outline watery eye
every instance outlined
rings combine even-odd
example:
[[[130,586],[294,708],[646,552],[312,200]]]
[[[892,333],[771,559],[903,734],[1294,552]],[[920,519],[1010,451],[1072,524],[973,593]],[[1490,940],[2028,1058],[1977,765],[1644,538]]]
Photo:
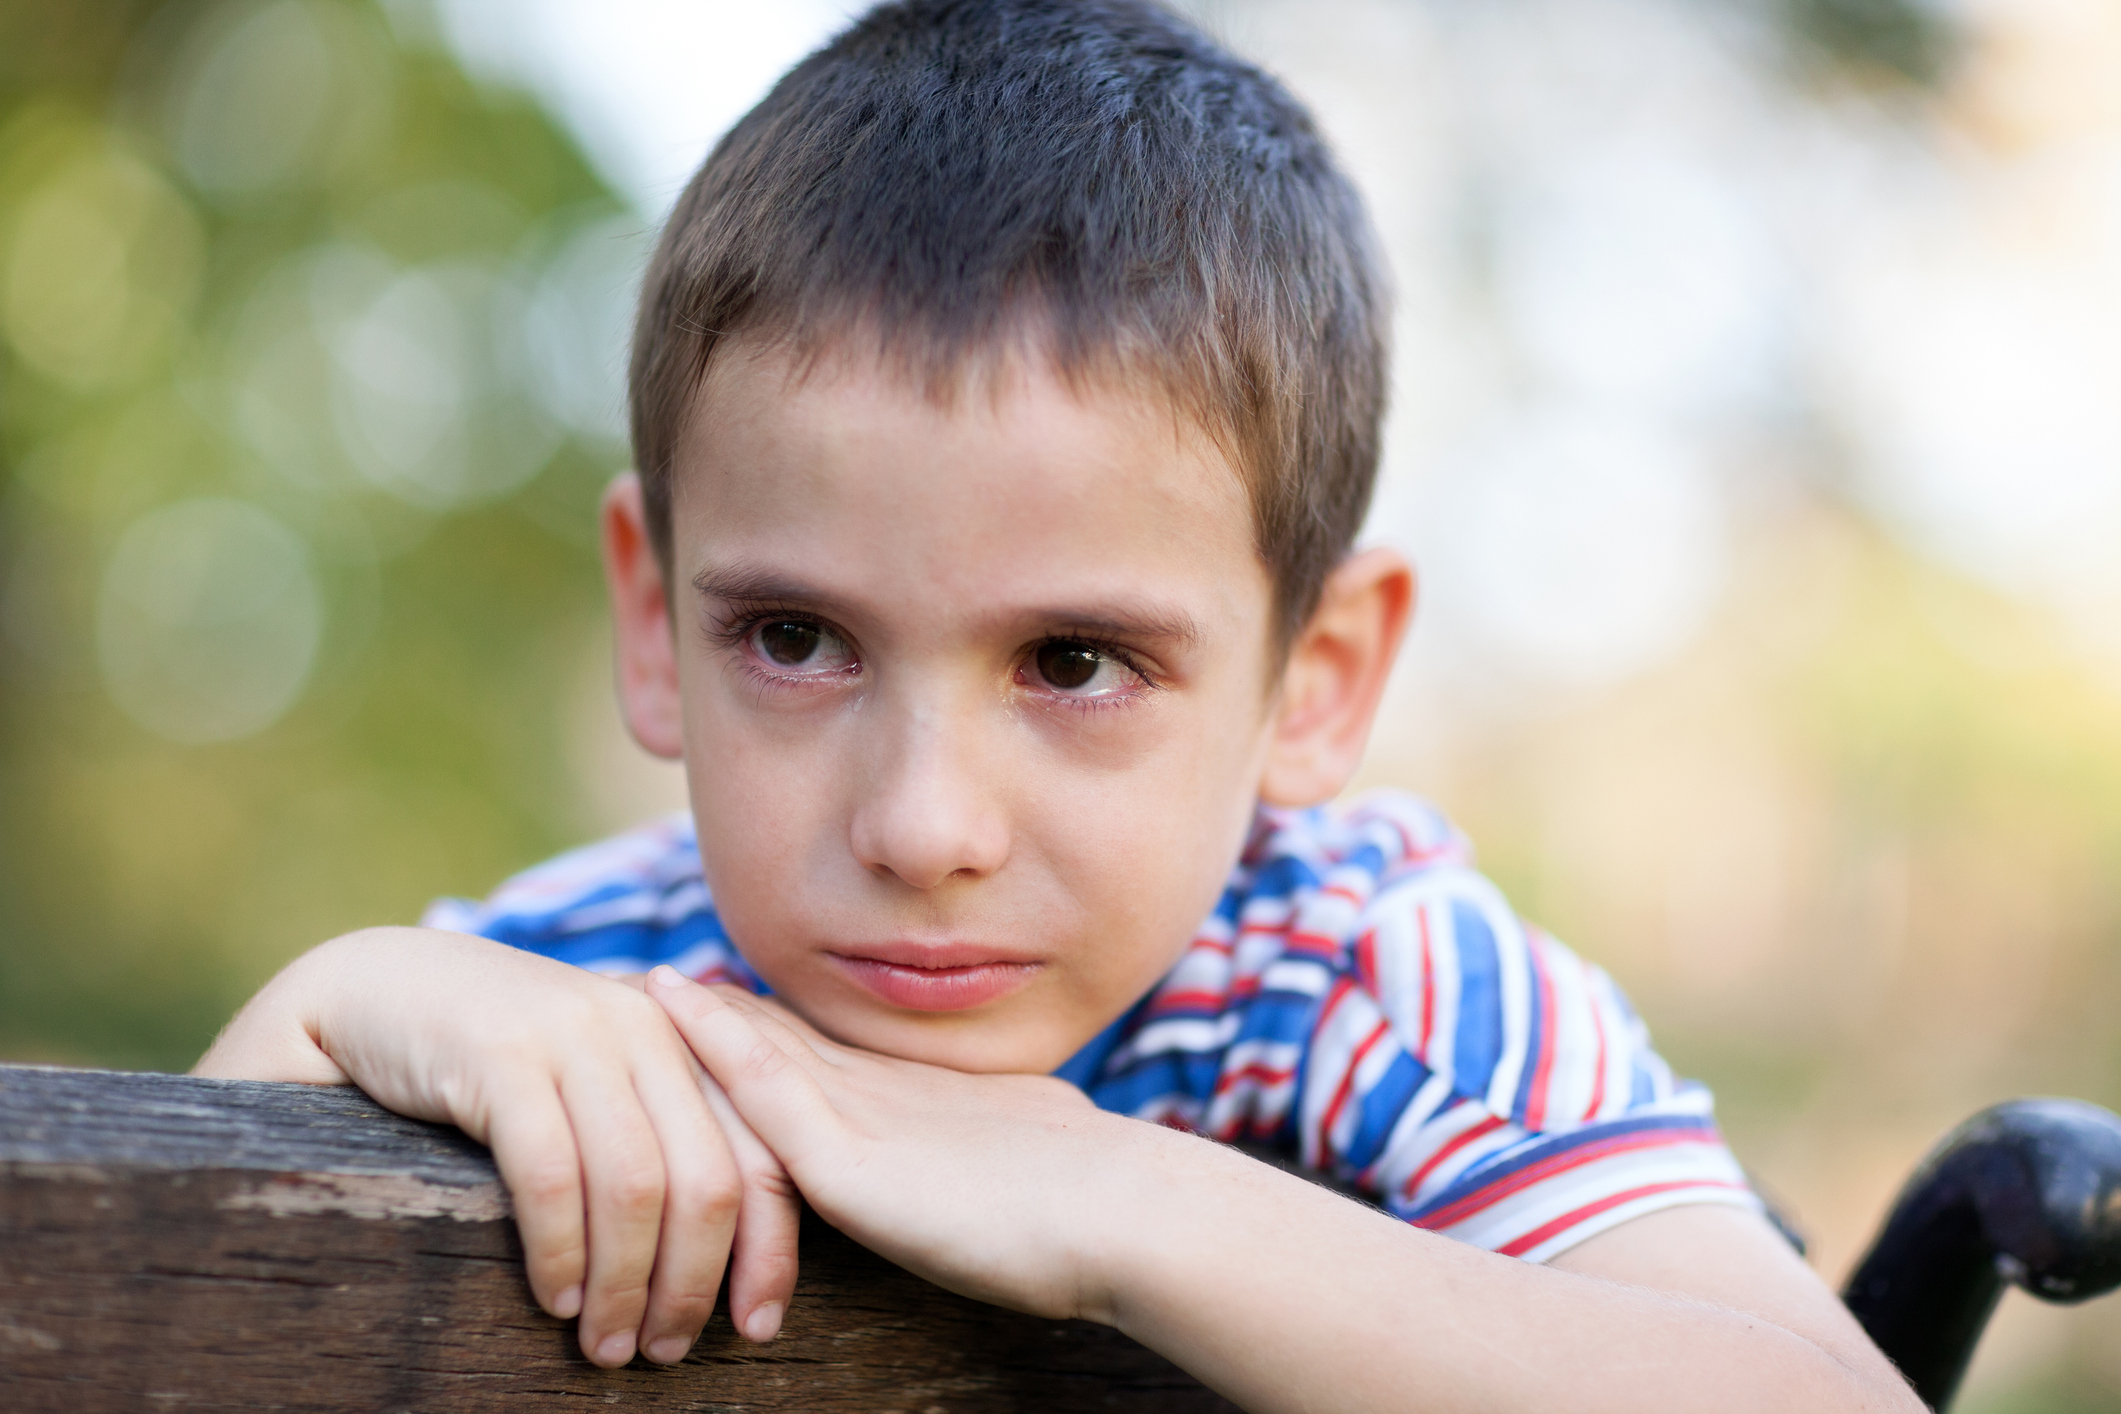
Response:
[[[1066,690],[1074,690],[1091,683],[1107,660],[1104,654],[1085,644],[1068,641],[1050,641],[1037,648],[1035,659],[1039,674],[1049,685]]]
[[[785,676],[822,679],[845,673],[859,665],[851,646],[829,627],[810,620],[768,620],[760,621],[747,635],[751,652],[773,669],[782,670]]]
[[[774,663],[790,667],[802,665],[815,656],[824,635],[816,625],[797,621],[774,621],[760,625],[755,632],[755,641],[762,654]]]

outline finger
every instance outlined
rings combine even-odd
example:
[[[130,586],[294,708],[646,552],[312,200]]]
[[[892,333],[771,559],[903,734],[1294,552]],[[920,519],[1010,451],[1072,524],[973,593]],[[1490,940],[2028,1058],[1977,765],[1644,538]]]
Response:
[[[625,1073],[600,1067],[563,1077],[561,1094],[581,1157],[586,1199],[588,1261],[578,1339],[585,1355],[594,1363],[610,1368],[632,1359],[645,1310],[661,1224],[667,1184],[660,1143]]]
[[[647,1305],[639,1335],[641,1350],[649,1359],[668,1364],[682,1360],[711,1316],[737,1228],[743,1189],[737,1161],[717,1119],[705,1102],[694,1077],[698,1068],[673,1041],[661,1063],[636,1072],[635,1087],[661,1146],[666,1179],[661,1228]]]
[[[834,1042],[774,997],[756,995],[727,983],[713,984],[710,990],[748,1017],[757,1021],[773,1023],[790,1036],[798,1039],[822,1056],[837,1048]]]
[[[795,1289],[799,1269],[798,1252],[802,1205],[797,1190],[784,1169],[777,1162],[755,1169],[745,1177],[743,1204],[738,1217],[731,1260],[730,1309],[733,1324],[751,1341],[767,1342],[778,1334]]]
[[[573,1129],[556,1092],[547,1086],[526,1086],[497,1098],[485,1137],[511,1199],[525,1255],[526,1274],[536,1301],[553,1316],[568,1320],[581,1313],[586,1272],[586,1244],[581,1165]]]
[[[839,1118],[808,1067],[825,1065],[794,1034],[755,1013],[747,1015],[728,1000],[688,980],[664,965],[649,973],[648,995],[662,1005],[697,1059],[718,1082],[737,1112],[791,1172],[799,1176],[803,1158],[815,1141],[836,1126]]]
[[[742,1177],[743,1193],[730,1260],[729,1307],[731,1323],[750,1340],[763,1343],[777,1335],[797,1281],[801,1198],[783,1166],[737,1113],[718,1083],[704,1072],[697,1077],[701,1093],[722,1128]]]
[[[835,1053],[834,1044],[772,997],[762,997],[727,983],[719,983],[706,989],[757,1028],[791,1057],[814,1073],[818,1073],[815,1063],[823,1059],[838,1066],[845,1057]]]

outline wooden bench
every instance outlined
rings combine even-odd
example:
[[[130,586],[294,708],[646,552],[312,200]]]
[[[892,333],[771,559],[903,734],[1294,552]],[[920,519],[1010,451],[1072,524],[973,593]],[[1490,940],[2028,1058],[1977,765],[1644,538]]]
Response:
[[[571,1324],[548,1318],[530,1302],[508,1200],[486,1151],[453,1129],[397,1118],[349,1089],[0,1065],[0,1414],[268,1408],[291,1411],[542,1411],[613,1403],[629,1409],[884,1414],[975,1414],[979,1411],[1230,1411],[1233,1407],[1158,1356],[1104,1326],[1035,1319],[956,1297],[907,1274],[806,1214],[798,1293],[775,1343],[752,1347],[717,1320],[682,1367],[599,1370],[579,1357]],[[2085,1301],[2121,1286],[2121,1116],[2077,1101],[2033,1099],[1993,1105],[1947,1135],[1913,1175],[1843,1293],[1853,1313],[1934,1409],[1947,1406],[2006,1281],[2048,1301]]]
[[[1027,1317],[948,1294],[871,1254],[811,1215],[804,1220],[800,1285],[779,1339],[761,1348],[740,1340],[719,1314],[683,1366],[598,1370],[578,1355],[572,1324],[543,1315],[529,1297],[507,1195],[485,1150],[452,1129],[392,1116],[355,1090],[0,1065],[0,1406],[12,1414],[271,1408],[292,1411],[572,1411],[609,1403],[629,1410],[804,1411],[808,1414],[957,1414],[961,1411],[1201,1411],[1233,1408],[1152,1352],[1104,1326]]]

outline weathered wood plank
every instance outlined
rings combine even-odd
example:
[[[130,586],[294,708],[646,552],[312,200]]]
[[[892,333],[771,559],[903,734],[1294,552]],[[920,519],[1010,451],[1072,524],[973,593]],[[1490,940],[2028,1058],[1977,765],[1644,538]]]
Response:
[[[545,1317],[530,1301],[506,1196],[485,1150],[453,1130],[392,1116],[352,1090],[0,1065],[0,1402],[10,1411],[218,1410],[359,1411],[545,1411],[611,1403],[642,1410],[972,1413],[979,1411],[1206,1411],[1232,1408],[1153,1353],[1101,1326],[1024,1317],[945,1293],[864,1250],[812,1215],[804,1221],[801,1283],[779,1339],[765,1348],[743,1343],[718,1316],[683,1367],[600,1371],[579,1357],[570,1324]]]

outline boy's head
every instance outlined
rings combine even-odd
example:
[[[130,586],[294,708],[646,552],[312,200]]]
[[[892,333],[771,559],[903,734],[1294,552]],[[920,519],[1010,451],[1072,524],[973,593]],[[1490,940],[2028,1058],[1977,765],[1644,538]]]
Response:
[[[675,454],[706,367],[733,336],[777,341],[802,356],[862,342],[929,394],[948,397],[983,359],[1028,339],[1067,380],[1147,387],[1222,444],[1247,483],[1257,549],[1275,584],[1275,627],[1283,643],[1309,615],[1326,572],[1347,552],[1369,502],[1387,383],[1386,298],[1363,208],[1304,110],[1276,83],[1147,0],[912,0],[880,6],[794,70],[720,142],[677,204],[646,277],[631,371],[632,432],[653,534],[666,551]]]
[[[649,749],[687,758],[705,873],[730,936],[777,993],[842,1040],[969,1069],[1051,1069],[1156,981],[1215,902],[1259,797],[1299,805],[1332,794],[1353,768],[1411,600],[1411,577],[1389,554],[1346,558],[1373,481],[1385,377],[1382,297],[1359,204],[1300,108],[1275,84],[1155,7],[1121,0],[921,0],[881,7],[795,70],[719,145],[678,205],[647,277],[632,372],[637,478],[613,487],[604,522],[628,721]]]

